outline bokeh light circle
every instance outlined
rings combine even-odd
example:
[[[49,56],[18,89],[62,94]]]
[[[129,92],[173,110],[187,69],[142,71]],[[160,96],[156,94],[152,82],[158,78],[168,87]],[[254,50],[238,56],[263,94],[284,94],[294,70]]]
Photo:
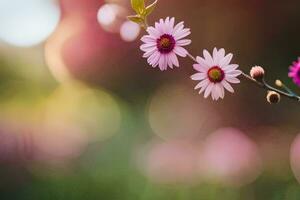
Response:
[[[99,23],[103,29],[109,32],[113,32],[117,31],[119,26],[120,26],[120,15],[121,17],[124,13],[124,9],[120,6],[116,4],[112,3],[107,3],[109,4],[105,4],[99,8],[97,15],[97,19]]]
[[[300,161],[299,157],[300,151],[300,133],[295,139],[292,144],[291,146],[290,155],[290,161],[292,170],[298,182],[300,183]]]
[[[45,49],[44,51],[46,64],[48,65],[49,69],[53,76],[57,81],[62,82],[68,81],[72,78],[71,77],[68,67],[65,62],[63,56],[63,49],[66,42],[75,35],[79,33],[83,28],[84,24],[83,20],[79,17],[77,16],[74,16],[70,17],[66,17],[63,19],[61,21],[55,32],[49,37],[45,45]]]
[[[121,117],[119,105],[109,93],[102,90],[92,89],[79,82],[71,81],[60,85],[45,102],[43,112],[43,120],[40,125],[34,136],[34,141],[39,153],[37,156],[40,161],[49,161],[52,163],[64,161],[78,157],[89,144],[102,141],[110,137],[119,130],[120,126]]]
[[[115,6],[116,5],[110,4],[105,4],[99,9],[97,17],[100,24],[107,25],[111,24],[116,20],[117,14],[117,10]]]
[[[263,160],[264,170],[264,174],[269,176],[274,177],[281,179],[289,179],[290,173],[289,154],[290,150],[290,146],[294,138],[294,136],[285,132],[277,127],[271,126],[273,127],[264,126],[260,127],[256,127],[252,132],[256,133],[255,137],[260,151],[260,154]]]
[[[67,122],[71,122],[88,134],[91,141],[101,141],[110,137],[119,130],[121,121],[121,113],[120,108],[116,100],[106,91],[98,89],[92,89],[79,82],[73,81],[61,85],[52,95],[48,100],[45,113],[45,118],[47,121],[60,123],[64,121]]]
[[[139,35],[140,31],[140,26],[137,24],[130,21],[125,21],[122,25],[120,29],[120,33],[121,37],[124,41],[129,42],[136,40]]]
[[[209,136],[206,140],[204,145],[203,154],[200,165],[205,165],[207,178],[213,181],[216,181],[228,186],[238,187],[243,186],[252,182],[258,177],[262,170],[262,163],[261,158],[258,151],[257,145],[239,130],[232,128],[223,128],[218,130]]]
[[[217,126],[220,121],[220,117],[215,110],[198,97],[190,87],[184,83],[172,83],[163,86],[157,90],[153,96],[150,100],[147,112],[150,126],[155,134],[163,139],[178,138],[184,137],[185,138],[192,136],[203,136],[207,134],[209,129],[211,129],[216,126]]]
[[[59,22],[60,16],[60,9],[56,1],[52,0],[2,0],[0,3],[0,39],[12,45],[23,47],[28,47],[36,45],[42,42],[48,38],[50,34],[54,31],[56,27]]]
[[[156,183],[163,184],[193,184],[199,182],[197,161],[199,150],[197,146],[190,141],[178,140],[171,140],[165,142],[153,141],[144,147],[144,149],[138,159],[138,163],[141,170],[150,180]]]

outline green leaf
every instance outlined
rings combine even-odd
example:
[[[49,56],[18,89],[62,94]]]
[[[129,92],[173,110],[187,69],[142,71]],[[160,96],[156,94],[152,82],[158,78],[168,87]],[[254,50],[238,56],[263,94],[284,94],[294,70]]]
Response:
[[[145,10],[145,5],[144,0],[131,0],[131,4],[133,9],[135,10],[137,14],[143,14]]]
[[[153,12],[158,2],[158,0],[155,0],[152,4],[146,7],[145,16],[147,16]]]
[[[133,22],[140,24],[144,23],[144,20],[141,16],[137,15],[133,15],[131,16],[127,16],[127,19]]]

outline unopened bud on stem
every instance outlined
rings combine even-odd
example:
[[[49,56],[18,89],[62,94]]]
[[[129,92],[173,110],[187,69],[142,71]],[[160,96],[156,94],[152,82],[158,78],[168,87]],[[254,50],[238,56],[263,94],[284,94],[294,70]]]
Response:
[[[264,69],[262,67],[258,66],[254,66],[254,68],[253,66],[250,72],[250,76],[254,79],[261,82],[263,80],[265,73]]]
[[[280,102],[281,98],[280,94],[274,91],[268,91],[267,97],[267,101],[271,104],[276,104]]]
[[[275,83],[278,87],[283,87],[283,85],[282,81],[278,80],[276,80]]]

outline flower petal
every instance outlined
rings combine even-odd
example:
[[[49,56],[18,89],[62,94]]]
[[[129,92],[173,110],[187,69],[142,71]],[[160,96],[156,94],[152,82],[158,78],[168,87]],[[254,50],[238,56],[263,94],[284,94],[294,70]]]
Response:
[[[231,61],[233,57],[233,54],[229,53],[231,54],[229,54],[223,58],[220,62],[220,64],[221,66],[228,65]]]
[[[211,93],[212,89],[214,85],[213,83],[210,83],[207,87],[205,91],[204,96],[206,99]]]
[[[180,40],[175,43],[179,46],[185,46],[191,44],[192,41],[188,39],[182,39],[184,40]]]
[[[177,46],[176,46],[173,51],[178,55],[182,57],[186,57],[188,53],[187,50],[186,51],[183,47]]]
[[[215,65],[219,64],[215,61],[218,61],[219,55],[217,48],[214,48],[213,51],[213,60],[216,62],[213,64],[217,64]]]
[[[234,93],[234,90],[230,84],[225,80],[224,79],[221,83],[224,87],[225,89],[232,93]]]
[[[142,42],[147,43],[156,42],[156,38],[152,36],[148,35],[146,35],[142,37],[141,40]]]
[[[215,58],[214,57],[215,64],[221,67],[222,67],[220,64],[221,60],[225,57],[225,51],[223,48],[219,50]]]
[[[173,63],[171,57],[169,55],[167,56],[166,57],[168,65],[172,70],[173,68]]]
[[[219,58],[224,58],[225,56],[225,50],[226,49],[222,48],[220,50],[219,48],[218,55],[219,53]]]
[[[226,81],[230,83],[234,83],[235,84],[240,83],[240,80],[234,77],[226,77]]]
[[[215,86],[218,96],[223,99],[224,97],[224,89],[220,83],[216,83],[218,84],[215,84]]]
[[[200,72],[207,73],[208,69],[207,71],[207,68],[202,66],[203,65],[197,64],[193,64],[193,68],[198,71]]]
[[[148,34],[151,36],[156,37],[154,38],[158,38],[162,35],[161,34],[156,28],[152,27],[148,27],[147,30]]]
[[[180,31],[176,31],[178,32],[174,33],[174,35],[173,35],[176,40],[179,40],[191,34],[191,33],[190,29],[186,28]]]
[[[143,57],[146,58],[153,54],[153,53],[158,52],[157,49],[153,49],[150,51],[148,51],[143,54]]]
[[[235,70],[240,66],[236,64],[229,64],[231,65],[222,66],[222,68],[225,72],[233,70]]]
[[[167,56],[170,56],[170,60],[171,59],[173,64],[177,67],[179,67],[179,62],[177,57],[175,53],[173,52],[172,52]]]
[[[160,54],[159,52],[155,52],[150,56],[149,57],[147,60],[150,65],[154,66],[159,62]]]
[[[172,29],[174,28],[175,18],[173,16],[170,20],[170,23],[169,24]]]
[[[201,81],[201,82],[196,85],[194,89],[197,90],[195,89],[203,88],[200,90],[204,89],[203,90],[207,87],[210,82],[209,79],[205,79]]]
[[[203,93],[206,89],[210,83],[208,79],[206,83],[204,86],[202,86],[199,92],[199,94]]]
[[[161,55],[159,59],[159,67],[161,71],[163,71],[167,69],[167,63],[165,55]]]
[[[203,50],[203,55],[205,59],[206,62],[210,67],[214,65],[214,63],[213,59],[208,51],[206,50],[207,49]]]
[[[197,56],[196,59],[197,61],[201,66],[202,67],[206,68],[207,71],[211,66],[208,62],[201,57]]]
[[[226,76],[231,77],[236,77],[242,74],[242,71],[238,70],[231,70],[233,71],[226,72]]]
[[[179,23],[175,26],[172,34],[176,34],[176,33],[184,28],[184,22],[181,22]]]
[[[207,78],[207,74],[205,73],[197,73],[191,76],[192,81],[193,80],[202,80],[206,78]]]

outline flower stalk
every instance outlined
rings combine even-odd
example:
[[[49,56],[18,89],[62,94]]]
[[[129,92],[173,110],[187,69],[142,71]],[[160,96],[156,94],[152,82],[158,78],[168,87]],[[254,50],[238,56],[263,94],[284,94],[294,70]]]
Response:
[[[287,92],[280,90],[269,85],[263,77],[262,81],[259,81],[253,78],[249,75],[246,73],[242,71],[241,77],[242,76],[247,80],[253,83],[259,87],[266,90],[267,91],[273,91],[278,93],[281,95],[286,97],[297,101],[300,102],[300,96],[296,95],[293,91],[286,86],[285,86],[280,80],[281,84],[275,84],[279,87],[280,87],[284,88]],[[188,56],[192,61],[197,62],[195,57],[189,53],[188,52]],[[278,83],[278,80],[277,81]],[[280,85],[282,86],[279,86]]]
[[[200,81],[195,88],[196,89],[202,88],[199,93],[205,92],[204,97],[207,98],[210,94],[213,100],[224,99],[224,88],[233,93],[234,91],[230,84],[235,84],[241,82],[236,78],[242,75],[244,79],[253,83],[267,92],[267,101],[270,103],[279,103],[281,96],[283,96],[300,102],[300,97],[278,79],[274,84],[281,89],[276,88],[267,83],[265,79],[265,70],[259,66],[253,66],[249,74],[237,69],[239,66],[236,64],[230,64],[233,55],[229,54],[225,55],[225,49],[214,49],[212,55],[206,50],[203,51],[203,57],[195,57],[182,47],[190,44],[191,40],[184,38],[190,34],[190,29],[184,27],[183,22],[181,22],[175,26],[175,19],[169,17],[156,23],[154,27],[149,27],[147,21],[147,16],[152,13],[158,1],[156,0],[148,6],[146,6],[144,0],[131,0],[132,8],[136,11],[136,15],[128,16],[128,19],[138,24],[149,33],[147,35],[143,36],[141,40],[145,43],[141,47],[141,49],[144,53],[143,57],[147,58],[149,64],[153,67],[159,67],[161,71],[167,70],[168,67],[173,69],[173,65],[179,67],[177,56],[190,58],[194,63],[194,69],[199,72],[190,77],[194,80]],[[295,83],[300,85],[300,57],[298,62],[294,62],[290,69],[289,77],[292,77]]]

